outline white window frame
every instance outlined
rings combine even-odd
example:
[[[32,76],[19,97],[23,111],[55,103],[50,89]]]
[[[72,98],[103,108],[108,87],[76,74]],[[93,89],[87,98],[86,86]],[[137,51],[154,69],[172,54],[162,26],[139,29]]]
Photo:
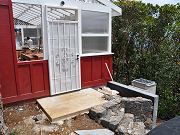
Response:
[[[108,13],[109,17],[108,22],[109,20],[108,32],[106,33],[82,33],[82,20],[79,20],[80,23],[79,24],[81,25],[80,36],[80,42],[81,40],[80,49],[80,56],[83,57],[90,56],[105,55],[114,54],[111,51],[111,46],[112,48],[111,42],[112,44],[111,38],[112,30],[111,26],[112,28],[112,19],[111,8],[108,8],[110,9],[106,12],[100,11],[95,11],[93,10],[93,12],[95,12]],[[83,52],[82,49],[82,38],[84,37],[105,37],[109,38],[106,40],[108,40],[107,47],[107,52],[91,53],[81,53]],[[89,11],[91,12],[92,10],[82,9],[85,11]],[[82,18],[82,11],[80,15],[81,17],[79,18]]]
[[[27,1],[26,2],[22,2],[23,0],[14,0],[11,2],[16,3],[27,5],[37,5],[41,7],[41,34],[42,38],[43,52],[43,59],[41,60],[47,60],[47,55],[45,49],[45,48],[47,44],[45,44],[46,42],[46,38],[45,34],[46,30],[45,32],[46,28],[45,28],[47,25],[45,23],[44,17],[45,19],[44,5],[40,4],[41,3],[36,3],[36,4],[33,2],[31,3]],[[36,26],[32,26],[28,25],[30,26],[26,25],[28,26],[24,25],[14,25],[14,28],[20,28],[21,30],[21,35],[23,45],[24,43],[24,38],[25,40],[24,33],[24,29],[26,28],[35,29],[40,28]],[[42,61],[40,60],[31,60],[28,62],[35,61]],[[23,61],[18,61],[19,63],[21,62],[25,62]],[[14,16],[13,17],[14,19]]]

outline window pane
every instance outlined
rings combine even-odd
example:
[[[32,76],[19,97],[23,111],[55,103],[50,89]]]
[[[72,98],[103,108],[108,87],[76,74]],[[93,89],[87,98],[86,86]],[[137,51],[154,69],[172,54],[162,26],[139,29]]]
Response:
[[[17,3],[13,3],[13,9],[14,25],[15,29],[16,45],[16,49],[17,57],[18,61],[37,60],[43,59],[43,51],[42,32],[42,8],[40,5],[36,5]],[[29,12],[24,12],[26,10]],[[35,8],[36,10],[33,9]],[[17,10],[18,8],[18,12]]]
[[[82,52],[83,54],[88,53],[94,53],[107,52],[108,50],[108,37],[83,37],[82,40]]]
[[[25,28],[24,31],[24,36],[27,37],[36,37],[37,35],[37,29]]]
[[[109,17],[108,13],[97,12],[91,11],[82,11],[82,33],[108,33],[109,21]]]

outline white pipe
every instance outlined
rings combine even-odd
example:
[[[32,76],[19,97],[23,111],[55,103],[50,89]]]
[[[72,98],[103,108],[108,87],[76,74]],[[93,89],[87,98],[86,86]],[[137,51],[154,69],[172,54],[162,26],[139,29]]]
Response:
[[[113,82],[113,78],[112,75],[110,71],[107,63],[105,63],[107,69],[111,79]]]

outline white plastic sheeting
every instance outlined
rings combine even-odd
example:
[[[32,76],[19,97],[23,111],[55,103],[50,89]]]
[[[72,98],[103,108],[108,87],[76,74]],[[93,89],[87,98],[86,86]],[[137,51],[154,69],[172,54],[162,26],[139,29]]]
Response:
[[[108,33],[109,23],[109,14],[107,13],[100,12],[88,11],[84,11],[83,9],[82,14],[82,33]]]
[[[96,53],[107,52],[108,50],[108,37],[83,37],[82,40],[82,48],[83,54],[88,53]]]
[[[23,22],[33,25],[40,25],[42,20],[42,9],[40,5],[33,5],[27,4],[13,3],[13,16],[17,21],[16,20],[15,25],[22,25],[22,21]]]
[[[42,21],[42,6],[40,5],[29,4],[17,3],[13,3],[13,14],[15,22],[15,25],[25,25],[23,24],[30,25],[34,25],[36,26],[41,25]],[[68,19],[69,20],[73,20],[75,17],[75,11],[73,10],[68,9],[64,9],[48,8],[48,19],[53,20],[64,20]]]

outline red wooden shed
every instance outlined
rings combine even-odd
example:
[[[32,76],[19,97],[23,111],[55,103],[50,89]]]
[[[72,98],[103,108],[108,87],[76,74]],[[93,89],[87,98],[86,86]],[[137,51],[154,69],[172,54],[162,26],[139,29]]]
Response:
[[[107,81],[111,80],[112,66],[111,37],[111,20],[112,16],[121,15],[121,9],[109,1],[107,0],[98,0],[78,1],[70,0],[72,1],[45,0],[28,0],[30,1],[22,0],[0,0],[0,79],[0,91],[2,95],[2,99],[5,104],[24,100],[59,94],[62,93],[105,84]]]

